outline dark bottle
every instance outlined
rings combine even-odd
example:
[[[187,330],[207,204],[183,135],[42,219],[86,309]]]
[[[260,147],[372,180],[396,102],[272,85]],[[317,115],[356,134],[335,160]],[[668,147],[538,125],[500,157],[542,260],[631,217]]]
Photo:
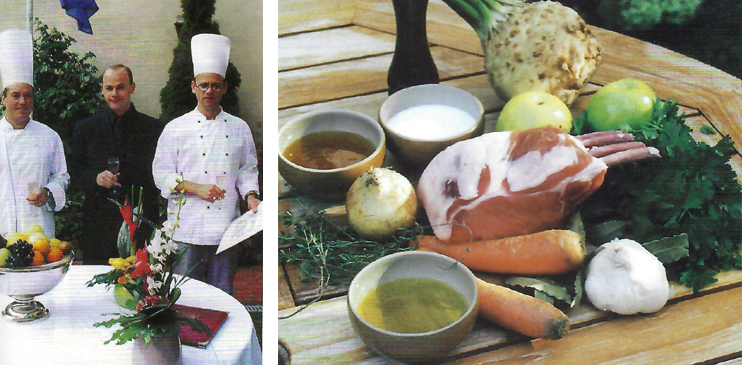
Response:
[[[426,31],[426,15],[428,0],[392,0],[395,12],[396,28],[396,39],[395,50],[388,74],[387,81],[390,95],[399,90],[412,86],[423,84],[439,84],[438,72],[428,46]]]

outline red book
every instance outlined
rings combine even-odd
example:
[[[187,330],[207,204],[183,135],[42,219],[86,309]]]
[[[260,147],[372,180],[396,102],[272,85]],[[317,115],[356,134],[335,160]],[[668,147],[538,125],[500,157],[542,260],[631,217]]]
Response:
[[[193,319],[197,319],[206,325],[211,331],[210,335],[201,333],[194,330],[187,324],[181,324],[179,336],[181,340],[182,344],[202,348],[206,347],[227,318],[228,312],[182,305],[174,303],[173,307],[182,315]]]

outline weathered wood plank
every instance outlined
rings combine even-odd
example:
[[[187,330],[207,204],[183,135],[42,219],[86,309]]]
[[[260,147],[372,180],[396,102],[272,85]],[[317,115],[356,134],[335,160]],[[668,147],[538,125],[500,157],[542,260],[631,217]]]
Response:
[[[356,26],[331,29],[322,32],[304,33],[278,38],[278,59],[279,71],[305,67],[376,55],[393,52],[395,45],[394,35],[370,30]]]
[[[278,309],[280,310],[295,307],[297,303],[295,303],[289,286],[289,282],[285,276],[283,268],[278,267]]]
[[[578,347],[587,345],[594,346],[601,342],[580,336],[588,336],[602,326],[609,326],[610,330],[598,330],[598,334],[629,342],[650,342],[645,350],[654,349],[652,336],[657,332],[671,335],[675,332],[683,332],[682,336],[693,336],[697,326],[703,331],[709,328],[713,332],[700,337],[705,341],[715,344],[734,344],[717,338],[712,341],[709,336],[728,334],[731,329],[739,330],[742,325],[742,319],[739,315],[742,302],[738,300],[742,292],[739,288],[742,273],[737,271],[720,274],[718,283],[713,286],[720,293],[707,295],[699,298],[683,287],[674,286],[675,293],[673,302],[657,313],[648,315],[606,317],[605,313],[596,310],[587,303],[568,312],[573,330],[560,341],[528,341],[522,336],[496,327],[480,320],[467,338],[450,354],[450,359],[491,349],[504,348],[473,357],[471,362],[461,361],[468,363],[489,360],[488,356],[517,361],[520,352],[533,352],[532,346],[549,346],[550,354],[564,347],[567,354],[578,350],[568,347],[572,343]],[[292,347],[297,363],[323,363],[332,356],[344,362],[358,362],[366,364],[383,363],[382,359],[365,346],[352,330],[346,307],[345,296],[313,304],[301,313],[289,319],[279,321],[279,330],[282,338]],[[642,341],[636,338],[644,333],[653,333]],[[600,351],[606,356],[617,356],[611,351]],[[702,323],[704,316],[709,316],[709,323]],[[521,359],[522,363],[528,363],[527,359]],[[289,309],[278,314],[289,313]],[[567,361],[562,363],[584,363]],[[728,347],[719,351],[729,351]],[[626,356],[634,354],[628,351]]]
[[[279,73],[278,79],[279,109],[340,99],[379,92],[387,92],[387,72],[392,59],[392,54],[376,56],[329,64],[303,69],[292,70]],[[440,78],[444,80],[471,74],[478,72],[481,68],[481,58],[449,49],[438,47],[432,47],[431,52],[436,62]]]
[[[552,364],[600,364],[699,363],[739,352],[742,341],[742,303],[740,299],[742,288],[737,288],[666,306],[656,314],[620,317],[610,321],[575,330],[559,341],[538,340],[519,344],[452,362],[456,364],[480,364],[501,360],[511,364],[529,364],[537,361]]]
[[[278,2],[278,28],[279,35],[290,33],[309,31],[313,30],[345,25],[351,23],[355,12],[355,4],[356,0],[340,1],[328,0],[283,0]]]
[[[428,42],[437,45],[442,45],[448,48],[455,49],[474,54],[483,55],[480,41],[473,29],[441,0],[429,0],[426,16],[426,26]],[[396,34],[395,16],[391,0],[364,0],[357,2],[353,23],[377,30]]]

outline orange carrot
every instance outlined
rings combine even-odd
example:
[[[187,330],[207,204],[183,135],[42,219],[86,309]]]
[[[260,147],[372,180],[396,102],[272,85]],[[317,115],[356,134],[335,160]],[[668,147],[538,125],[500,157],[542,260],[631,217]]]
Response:
[[[418,237],[417,245],[419,250],[436,252],[460,261],[470,269],[494,273],[520,274],[526,275],[561,274],[575,269],[581,264],[584,258],[584,243],[581,236],[571,231],[565,230],[549,230],[537,233],[500,239],[458,243],[447,243],[433,236],[423,235]]]
[[[478,294],[479,316],[502,327],[509,329],[530,337],[555,340],[562,338],[569,331],[569,318],[557,308],[547,302],[504,287],[477,279]]]

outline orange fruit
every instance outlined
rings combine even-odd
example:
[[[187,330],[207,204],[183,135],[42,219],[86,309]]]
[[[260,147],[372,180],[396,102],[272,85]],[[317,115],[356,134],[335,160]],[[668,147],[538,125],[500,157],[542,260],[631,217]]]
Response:
[[[33,242],[28,242],[33,245],[33,250],[41,253],[44,257],[48,255],[50,248],[48,241],[45,239],[42,240],[37,240]]]
[[[60,260],[64,257],[64,253],[58,248],[54,247],[56,248],[51,248],[49,252],[46,257],[46,261],[50,263],[59,261]]]
[[[38,251],[34,251],[34,256],[31,263],[31,266],[37,266],[45,264],[46,262],[42,254]]]

